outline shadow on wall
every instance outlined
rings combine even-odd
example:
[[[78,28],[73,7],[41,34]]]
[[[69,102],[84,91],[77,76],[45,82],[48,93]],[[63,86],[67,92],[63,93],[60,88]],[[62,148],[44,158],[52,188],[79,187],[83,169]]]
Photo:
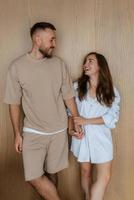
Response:
[[[21,156],[16,155],[16,157],[14,154],[14,158],[12,155],[12,159],[8,160],[6,160],[6,163],[2,163],[0,162],[1,169],[0,170],[0,200],[8,200],[13,198],[13,200],[36,200],[34,199],[38,200],[40,199],[38,195],[33,189],[32,187],[28,185],[29,184],[24,181],[23,169]],[[4,164],[4,168],[3,166]]]

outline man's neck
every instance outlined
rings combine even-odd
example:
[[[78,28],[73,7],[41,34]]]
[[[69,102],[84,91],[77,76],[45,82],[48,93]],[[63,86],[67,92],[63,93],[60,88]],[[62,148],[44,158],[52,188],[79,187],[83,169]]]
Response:
[[[39,60],[44,58],[40,51],[37,49],[33,47],[29,53],[32,58]]]

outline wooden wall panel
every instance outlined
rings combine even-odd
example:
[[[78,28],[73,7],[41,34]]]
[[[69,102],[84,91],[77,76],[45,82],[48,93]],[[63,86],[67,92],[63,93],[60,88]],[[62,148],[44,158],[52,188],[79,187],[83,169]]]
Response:
[[[30,45],[29,28],[29,19],[27,1],[23,0],[24,1],[18,0],[9,0],[3,1],[1,0],[0,3],[0,200],[6,200],[13,199],[15,200],[34,199],[38,196],[33,192],[33,190],[30,186],[25,184],[23,176],[22,160],[20,155],[16,155],[13,144],[13,135],[11,125],[9,118],[7,106],[3,104],[3,98],[5,85],[5,81],[7,69],[11,61],[22,54],[30,48],[31,44]]]
[[[133,168],[134,162],[133,150],[134,138],[134,127],[133,123],[134,117],[134,81],[133,77],[134,73],[134,62],[133,58],[134,46],[134,0],[89,0],[33,0],[6,0],[4,1],[0,0],[0,22],[1,26],[0,39],[1,48],[0,49],[0,66],[1,70],[0,77],[0,122],[1,126],[0,139],[0,161],[1,191],[0,196],[2,200],[8,200],[8,192],[11,187],[11,195],[13,199],[20,199],[30,200],[34,199],[34,194],[32,189],[24,184],[21,158],[14,153],[12,132],[8,114],[7,107],[1,103],[3,95],[5,78],[8,65],[13,59],[29,49],[31,45],[29,35],[29,28],[34,23],[38,21],[50,21],[57,27],[57,43],[56,54],[63,58],[67,64],[71,72],[72,78],[76,79],[79,75],[81,71],[81,64],[84,55],[91,51],[98,51],[104,54],[108,60],[115,83],[119,89],[122,98],[121,107],[121,114],[120,121],[117,127],[113,132],[113,138],[115,149],[115,159],[113,165],[113,175],[105,199],[110,200],[134,200],[133,182],[134,178]],[[82,193],[80,188],[79,175],[79,166],[70,154],[70,168],[60,173],[59,189],[63,200],[82,200]],[[16,178],[17,186],[13,183]]]

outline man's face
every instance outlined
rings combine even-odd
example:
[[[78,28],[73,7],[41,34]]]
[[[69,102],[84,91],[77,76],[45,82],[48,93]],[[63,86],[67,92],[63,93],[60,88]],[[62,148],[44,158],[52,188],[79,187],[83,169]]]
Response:
[[[55,31],[47,28],[47,29],[40,31],[38,43],[38,48],[41,53],[42,53],[43,57],[48,57],[48,58],[52,57],[53,49],[55,48],[56,44],[56,35]]]

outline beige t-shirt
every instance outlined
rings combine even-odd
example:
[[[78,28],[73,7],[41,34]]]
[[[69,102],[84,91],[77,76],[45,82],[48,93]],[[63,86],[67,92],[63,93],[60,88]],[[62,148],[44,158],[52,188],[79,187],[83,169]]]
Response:
[[[65,100],[73,97],[74,95],[72,83],[68,70],[63,61],[59,58],[55,56],[51,58],[46,58],[39,60],[33,59],[28,53],[15,60],[10,66],[8,71],[6,88],[4,102],[8,104],[22,104],[25,115],[24,122],[24,126],[49,133],[67,128],[67,116],[64,101]]]

